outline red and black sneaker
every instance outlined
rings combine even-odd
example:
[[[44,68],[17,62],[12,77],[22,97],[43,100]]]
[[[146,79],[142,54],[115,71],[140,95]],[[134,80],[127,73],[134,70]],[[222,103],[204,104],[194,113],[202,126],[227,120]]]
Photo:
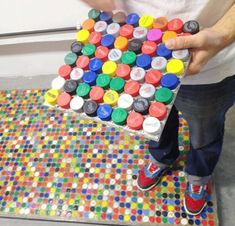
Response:
[[[188,182],[187,187],[187,188],[184,199],[184,206],[186,213],[190,214],[191,215],[198,215],[202,212],[204,208],[207,204],[208,188],[209,187],[208,184],[204,185],[196,185]]]
[[[137,180],[137,186],[140,190],[145,191],[147,191],[151,189],[157,185],[161,178],[164,172],[170,168],[166,167],[162,168],[158,167],[158,165],[151,162],[149,162],[144,168],[139,171],[139,174]]]

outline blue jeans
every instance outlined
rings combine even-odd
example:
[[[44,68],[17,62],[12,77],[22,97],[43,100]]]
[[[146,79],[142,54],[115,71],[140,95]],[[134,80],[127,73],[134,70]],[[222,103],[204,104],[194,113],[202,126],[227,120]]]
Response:
[[[179,127],[178,113],[177,109],[182,112],[183,117],[187,120],[189,126],[190,140],[190,149],[187,155],[185,170],[188,175],[188,179],[193,183],[202,184],[207,183],[218,161],[222,149],[224,130],[225,115],[228,110],[235,102],[235,74],[218,83],[205,85],[182,85],[179,91],[173,107],[159,142],[151,141],[149,143],[149,150],[152,156],[153,160],[163,167],[172,164],[179,155],[178,144],[178,125]]]

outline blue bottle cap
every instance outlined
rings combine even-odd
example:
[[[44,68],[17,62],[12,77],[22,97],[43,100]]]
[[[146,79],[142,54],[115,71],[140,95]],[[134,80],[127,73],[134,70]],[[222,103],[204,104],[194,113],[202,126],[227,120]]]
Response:
[[[175,74],[169,73],[167,74],[166,74],[162,77],[161,82],[161,86],[166,87],[164,88],[168,88],[172,90],[176,88],[179,84],[180,83],[179,79]]]
[[[104,21],[109,24],[110,23],[112,22],[112,14],[108,12],[102,12],[100,15],[100,20],[103,21]]]
[[[141,56],[140,54],[137,58],[136,63],[137,66],[142,68],[146,70],[150,68],[151,68],[151,63],[152,59],[149,55],[143,54]]]
[[[104,121],[107,121],[111,120],[112,111],[113,111],[112,107],[111,106],[107,104],[102,104],[104,105],[100,105],[97,111],[97,114],[100,119]]]
[[[104,36],[103,37],[101,41],[101,45],[106,47],[110,49],[113,48],[115,40],[114,36],[110,34],[108,34]]]
[[[96,85],[96,80],[97,76],[95,72],[91,71],[87,72],[85,72],[83,77],[83,81],[91,86]]]
[[[170,59],[172,56],[172,50],[168,49],[164,44],[160,44],[157,49],[157,55],[160,56],[167,58],[165,59]]]
[[[135,13],[132,13],[128,15],[126,19],[126,23],[131,25],[135,27],[138,26],[139,19],[140,19],[139,15]]]
[[[102,69],[103,61],[97,58],[95,58],[91,60],[89,64],[89,69],[94,72],[98,74],[101,73]]]

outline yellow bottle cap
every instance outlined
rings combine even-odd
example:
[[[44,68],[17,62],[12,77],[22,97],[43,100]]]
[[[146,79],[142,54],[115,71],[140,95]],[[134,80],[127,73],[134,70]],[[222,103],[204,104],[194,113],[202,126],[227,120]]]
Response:
[[[105,92],[103,99],[105,101],[103,102],[112,106],[116,106],[119,98],[119,95],[116,91],[112,90],[108,90],[110,91],[106,91],[106,94]]]
[[[120,36],[118,37],[117,37],[114,43],[114,47],[117,49],[121,49],[119,50],[123,51],[127,50],[128,44],[128,39],[124,37]]]
[[[153,27],[154,19],[153,17],[148,15],[145,15],[141,17],[139,21],[139,25],[142,27],[144,27],[148,29],[151,29]]]
[[[91,33],[87,30],[84,29],[80,30],[78,33],[77,31],[76,37],[77,41],[79,41],[83,43],[84,44],[86,44],[88,41],[90,34]]]
[[[167,31],[163,34],[162,38],[162,42],[165,43],[167,40],[172,39],[176,37],[177,37],[177,33],[173,31]]]
[[[44,97],[46,102],[52,105],[55,105],[57,101],[57,99],[59,95],[59,94],[58,90],[54,89],[51,89],[47,91]]]
[[[177,59],[173,59],[169,61],[166,67],[166,71],[169,73],[173,73],[177,75],[181,75],[184,71],[184,64],[181,60]]]
[[[102,69],[102,70],[104,74],[108,74],[109,76],[114,77],[115,75],[115,73],[117,69],[117,64],[115,62],[111,61],[107,61],[103,64]]]

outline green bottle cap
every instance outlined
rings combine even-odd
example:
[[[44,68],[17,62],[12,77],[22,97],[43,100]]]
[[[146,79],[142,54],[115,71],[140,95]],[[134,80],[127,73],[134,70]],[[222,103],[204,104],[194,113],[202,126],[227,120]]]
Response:
[[[95,9],[91,9],[88,13],[88,17],[95,20],[96,21],[98,21],[101,13],[100,11]]]
[[[117,77],[113,79],[112,79],[110,83],[110,89],[116,91],[120,93],[124,90],[125,83],[124,79]]]
[[[111,79],[109,75],[105,74],[101,74],[97,77],[96,81],[96,85],[100,87],[105,89],[109,87],[109,84]]]
[[[84,46],[82,50],[83,55],[90,57],[93,57],[96,50],[96,46],[92,44],[88,44]]]
[[[74,53],[71,52],[67,54],[64,59],[65,64],[70,65],[74,65],[75,64],[77,59],[77,55]]]
[[[118,125],[123,125],[127,122],[126,121],[128,114],[126,110],[122,108],[117,108],[113,110],[112,115],[111,117],[113,122]]]
[[[155,94],[155,100],[159,102],[161,102],[165,104],[170,104],[173,99],[173,95],[174,96],[172,91],[170,89],[166,88],[161,88],[157,90]]]
[[[134,66],[137,56],[136,55],[133,51],[127,51],[122,55],[121,60],[123,64],[126,64],[132,66]]]
[[[91,90],[91,87],[86,83],[80,83],[76,91],[77,95],[83,98],[88,98],[90,90]]]

